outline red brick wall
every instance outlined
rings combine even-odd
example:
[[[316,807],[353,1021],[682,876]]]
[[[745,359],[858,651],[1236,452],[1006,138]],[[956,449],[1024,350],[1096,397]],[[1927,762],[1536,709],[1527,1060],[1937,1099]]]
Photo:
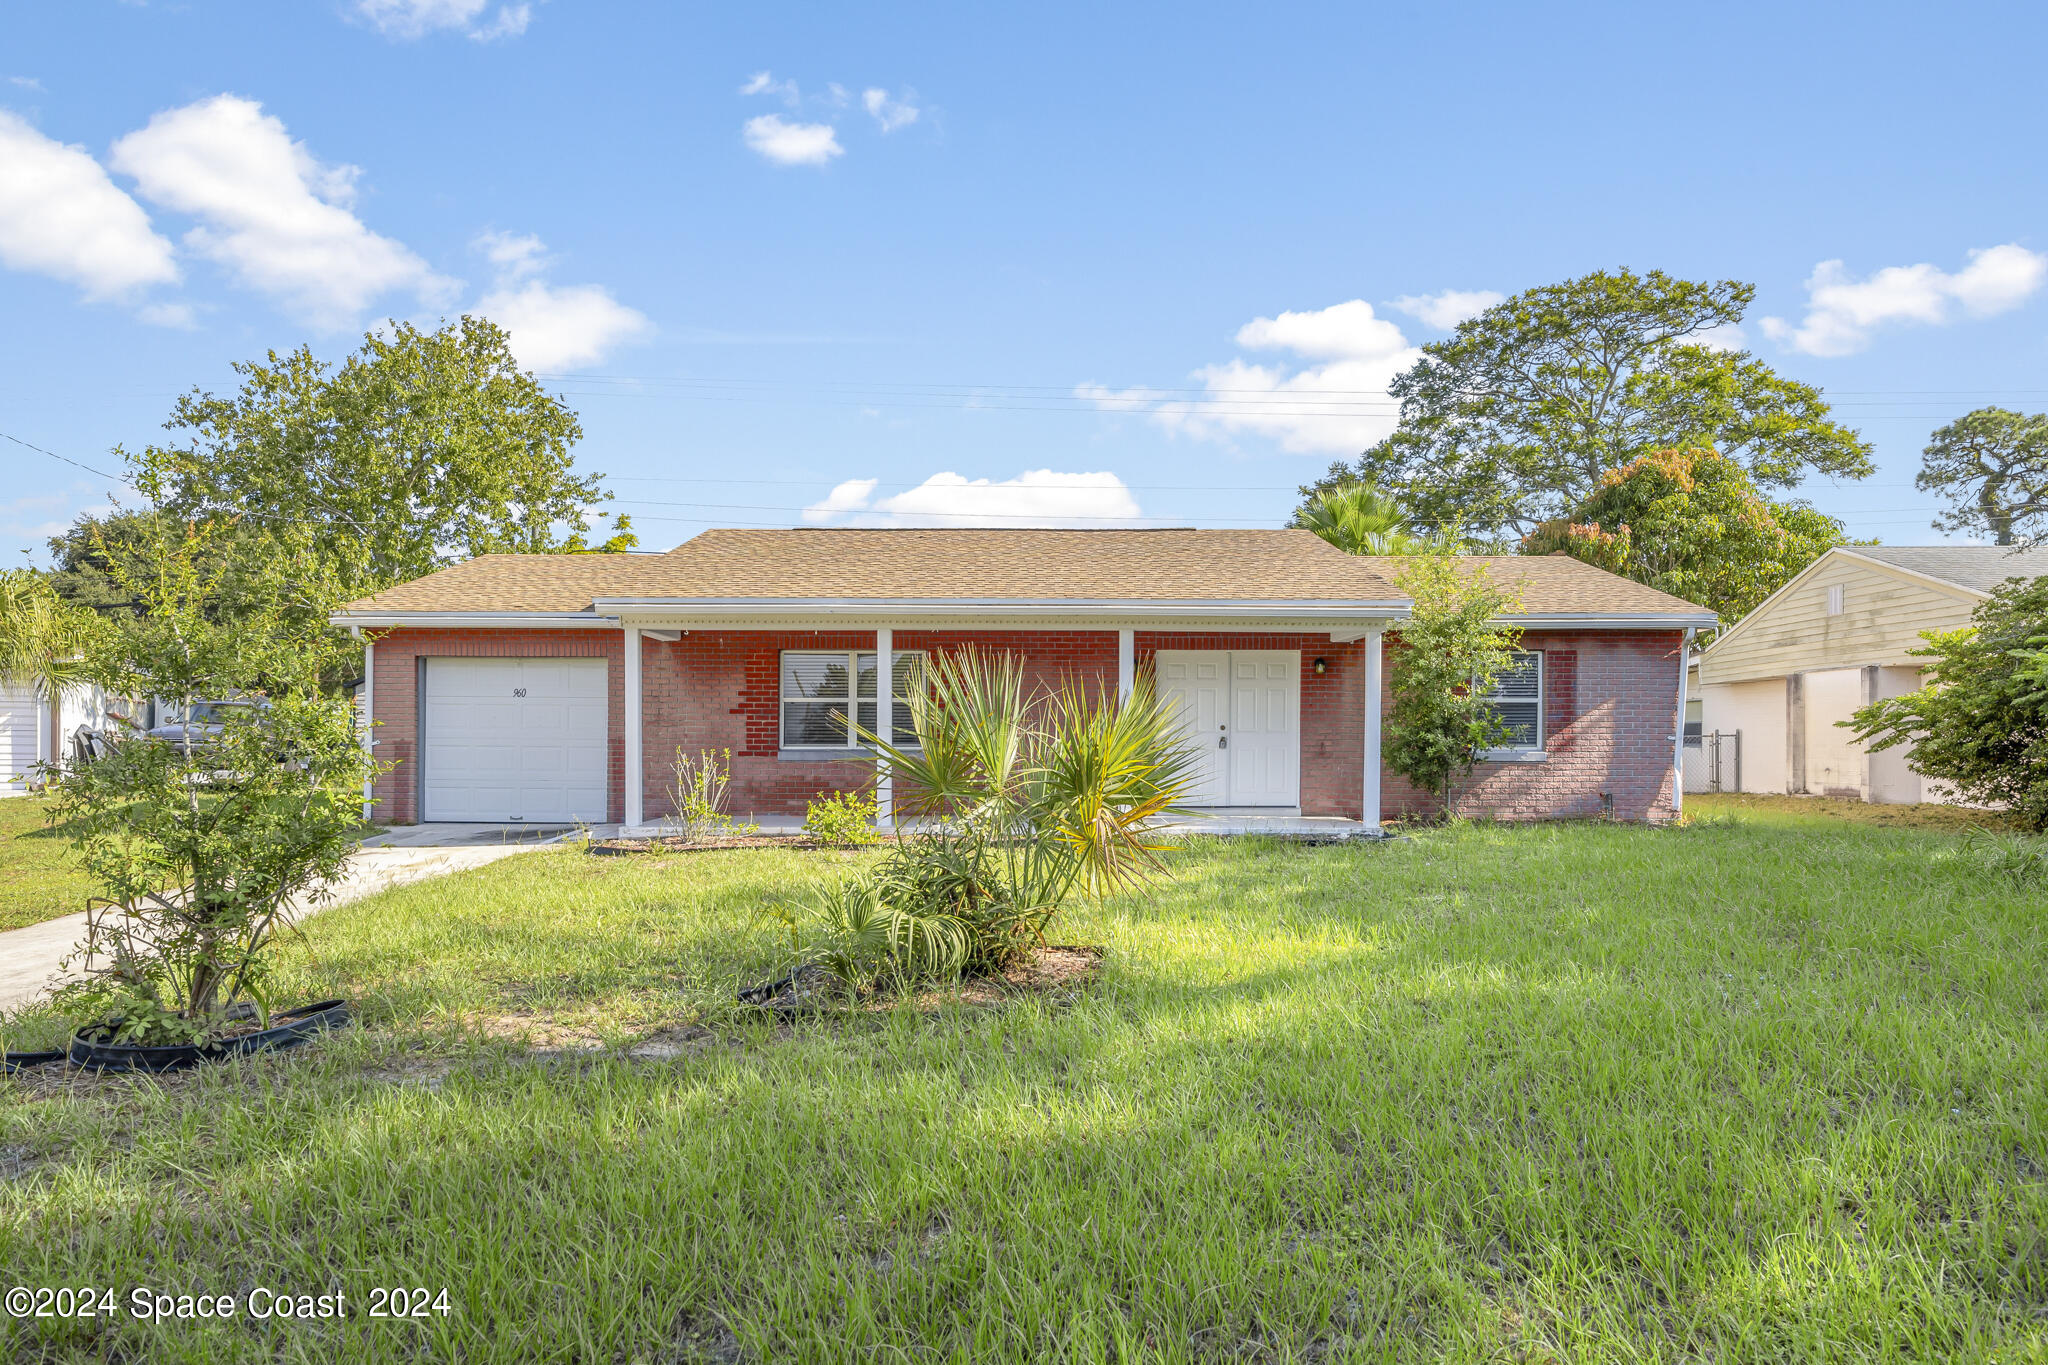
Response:
[[[1452,794],[1458,813],[1506,820],[1597,816],[1603,812],[1603,795],[1611,797],[1614,818],[1658,822],[1673,818],[1673,765],[1682,636],[1679,631],[1528,631],[1521,647],[1545,652],[1545,763],[1483,763]],[[1440,803],[1389,771],[1382,778],[1382,811],[1388,817],[1434,813]],[[1387,680],[1399,666],[1398,638],[1389,634],[1386,661]]]
[[[601,657],[608,660],[608,820],[623,820],[623,633],[617,630],[593,629],[538,630],[490,629],[402,629],[375,634],[373,754],[394,767],[378,777],[373,790],[378,800],[373,817],[382,823],[409,824],[419,820],[416,741],[418,659],[437,657]]]
[[[1326,634],[1203,633],[1139,631],[1134,635],[1138,671],[1149,674],[1159,650],[1300,650],[1300,807],[1304,815],[1359,818],[1362,809],[1364,722],[1364,643],[1334,644]],[[1313,672],[1313,660],[1324,658],[1328,670],[1320,677]]]
[[[1531,632],[1524,647],[1546,651],[1546,763],[1482,765],[1454,795],[1460,813],[1518,819],[1597,815],[1607,794],[1616,818],[1659,821],[1672,816],[1672,735],[1676,719],[1679,632]],[[786,649],[873,649],[873,631],[710,631],[690,631],[674,642],[643,640],[645,816],[654,819],[670,810],[665,791],[675,750],[731,749],[734,813],[797,814],[820,792],[866,789],[873,768],[855,760],[779,758],[779,654]],[[416,659],[437,656],[604,657],[610,661],[610,819],[623,819],[623,636],[614,630],[399,630],[377,639],[375,693],[377,754],[398,765],[377,782],[378,819],[399,824],[417,819],[414,740]],[[1362,803],[1364,643],[1334,644],[1325,634],[1191,633],[1136,631],[1137,666],[1146,672],[1159,649],[1293,649],[1301,652],[1301,803],[1304,814],[1358,817]],[[1036,689],[1075,676],[1104,691],[1115,687],[1117,634],[1115,630],[899,631],[894,635],[897,649],[1011,651],[1025,658],[1027,684]],[[1390,772],[1382,776],[1382,810],[1389,817],[1429,813],[1436,803]],[[1399,667],[1398,635],[1388,636],[1387,674]],[[1318,656],[1328,664],[1324,675],[1312,672]]]
[[[704,749],[732,750],[729,808],[736,813],[799,815],[820,793],[871,788],[874,768],[861,761],[779,757],[780,655],[783,650],[874,649],[874,631],[699,631],[671,643],[648,642],[643,673],[646,741],[644,815],[650,820],[672,811],[666,789],[678,747],[692,756]],[[1027,691],[1058,685],[1064,677],[1078,677],[1098,688],[1114,689],[1117,663],[1116,631],[896,631],[893,641],[896,650],[949,651],[971,646],[985,652],[1012,652],[1024,660]]]

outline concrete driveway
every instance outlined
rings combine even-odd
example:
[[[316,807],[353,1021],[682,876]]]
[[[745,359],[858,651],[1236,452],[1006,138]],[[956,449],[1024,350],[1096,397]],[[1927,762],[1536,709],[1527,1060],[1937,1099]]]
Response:
[[[481,866],[557,841],[565,831],[466,826],[413,826],[374,837],[351,859],[347,873],[335,887],[335,896],[318,907],[295,906],[298,920],[322,909],[356,900],[392,887]],[[82,912],[0,934],[0,1011],[11,1010],[36,999],[58,983],[61,961],[74,951],[85,930],[86,915]]]

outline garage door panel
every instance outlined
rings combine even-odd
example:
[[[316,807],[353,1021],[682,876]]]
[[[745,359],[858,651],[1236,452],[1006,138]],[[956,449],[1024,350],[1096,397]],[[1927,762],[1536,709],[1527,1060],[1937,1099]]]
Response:
[[[461,821],[602,822],[608,815],[608,680],[604,659],[430,659],[427,664],[426,732],[424,736],[424,819]]]

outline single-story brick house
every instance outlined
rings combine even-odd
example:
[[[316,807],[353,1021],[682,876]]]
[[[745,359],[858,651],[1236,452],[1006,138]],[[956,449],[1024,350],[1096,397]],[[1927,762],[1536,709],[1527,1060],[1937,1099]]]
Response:
[[[664,555],[488,555],[351,603],[333,618],[367,640],[366,702],[377,754],[393,764],[374,792],[384,821],[646,823],[668,812],[663,787],[676,750],[730,749],[735,813],[798,815],[818,793],[865,787],[876,779],[833,715],[854,704],[873,728],[876,696],[898,697],[918,653],[973,647],[1019,655],[1033,681],[1126,689],[1143,673],[1178,701],[1211,758],[1195,805],[1360,820],[1427,810],[1428,800],[1382,768],[1383,639],[1398,636],[1411,604],[1396,584],[1402,561],[1346,555],[1302,530],[710,530]],[[1704,609],[1566,557],[1471,557],[1521,593],[1522,657],[1495,690],[1516,742],[1485,762],[1456,800],[1462,812],[1515,819],[1594,815],[1656,821],[1674,816],[1686,640],[1716,619]]]

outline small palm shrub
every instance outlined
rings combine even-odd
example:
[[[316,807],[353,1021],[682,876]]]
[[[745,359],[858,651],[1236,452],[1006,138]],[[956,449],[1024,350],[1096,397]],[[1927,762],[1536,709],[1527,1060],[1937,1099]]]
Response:
[[[858,848],[875,844],[884,837],[876,827],[878,808],[876,799],[871,793],[846,792],[829,794],[823,793],[808,803],[803,825],[804,832],[825,846],[839,848]]]
[[[1165,870],[1155,826],[1191,786],[1197,758],[1173,708],[1143,682],[1122,700],[1092,695],[1076,682],[1028,695],[1017,659],[967,652],[930,659],[923,686],[909,701],[917,746],[901,748],[862,728],[861,737],[891,771],[906,826],[878,863],[792,916],[813,926],[808,950],[850,985],[994,971],[1045,940],[1046,929],[1075,894],[1099,897],[1142,884]]]

